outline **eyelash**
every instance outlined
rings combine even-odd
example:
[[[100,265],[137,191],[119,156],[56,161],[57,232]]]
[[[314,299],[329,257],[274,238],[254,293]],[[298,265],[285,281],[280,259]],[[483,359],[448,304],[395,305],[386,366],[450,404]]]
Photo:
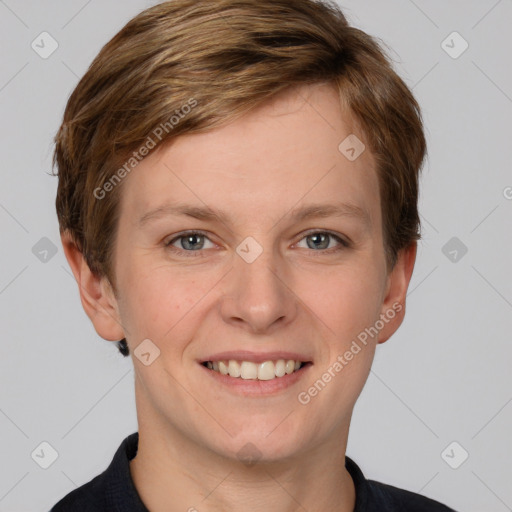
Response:
[[[197,234],[209,239],[206,232],[198,230],[184,232],[165,243],[165,247],[167,248],[179,256],[192,257],[204,257],[204,251],[207,249],[202,249],[194,251],[188,251],[172,246],[173,243],[188,236]],[[311,253],[319,253],[314,256],[336,253],[350,247],[350,243],[330,231],[317,230],[308,232],[299,240],[300,241],[309,236],[320,234],[324,234],[329,236],[339,242],[340,246],[328,249],[325,249],[317,251],[311,249]]]

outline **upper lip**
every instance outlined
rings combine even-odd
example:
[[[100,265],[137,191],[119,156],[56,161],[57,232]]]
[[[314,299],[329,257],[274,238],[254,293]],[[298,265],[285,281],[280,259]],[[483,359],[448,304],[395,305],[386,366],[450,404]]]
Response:
[[[199,360],[200,364],[209,361],[224,361],[228,360],[245,361],[260,363],[267,361],[276,361],[281,359],[286,360],[291,360],[303,362],[310,362],[311,358],[308,356],[294,352],[281,351],[263,352],[255,352],[244,350],[237,351],[227,351],[213,354],[205,358]]]

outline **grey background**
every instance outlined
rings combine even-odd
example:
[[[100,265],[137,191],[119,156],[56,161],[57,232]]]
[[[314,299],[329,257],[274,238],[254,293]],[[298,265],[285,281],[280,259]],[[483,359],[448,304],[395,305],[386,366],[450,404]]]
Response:
[[[510,334],[512,326],[511,232],[512,222],[511,122],[512,112],[512,0],[341,1],[349,21],[390,45],[396,69],[413,90],[423,110],[429,147],[421,185],[423,236],[408,296],[406,321],[392,339],[378,347],[374,366],[354,412],[347,454],[356,460],[367,477],[430,496],[460,511],[502,512],[512,509],[512,391]],[[132,362],[120,356],[114,346],[98,337],[82,309],[77,288],[61,249],[54,203],[57,178],[49,176],[53,136],[58,127],[67,98],[100,48],[136,13],[155,2],[90,0],[46,1],[0,0],[0,134],[1,148],[0,224],[1,228],[0,307],[1,342],[0,379],[0,511],[47,511],[58,499],[105,469],[122,439],[136,429]],[[49,32],[60,46],[51,56],[43,60],[30,46],[43,30]],[[58,452],[58,459],[47,469],[42,469],[30,455],[45,440]],[[455,30],[469,43],[469,48],[455,60],[443,49],[442,42]],[[445,462],[460,463],[460,448],[443,452],[455,440],[470,456],[457,470]],[[455,52],[461,41],[447,39]],[[40,253],[51,245],[57,254]],[[456,236],[455,246],[443,247]],[[458,261],[449,254],[456,247]],[[461,258],[461,244],[468,248]]]

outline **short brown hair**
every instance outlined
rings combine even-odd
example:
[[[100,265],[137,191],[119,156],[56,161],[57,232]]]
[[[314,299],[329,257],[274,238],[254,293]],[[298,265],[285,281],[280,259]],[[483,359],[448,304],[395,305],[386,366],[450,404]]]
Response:
[[[389,58],[375,38],[350,25],[335,2],[316,0],[171,0],[147,9],[128,22],[102,49],[72,93],[67,103],[62,123],[55,138],[53,164],[57,166],[59,179],[56,206],[61,233],[68,231],[94,274],[106,276],[116,291],[112,260],[118,217],[119,194],[122,188],[121,178],[129,172],[126,162],[151,139],[159,145],[183,134],[206,131],[236,119],[287,88],[304,84],[331,83],[339,90],[340,104],[358,126],[358,135],[369,148],[376,160],[382,206],[383,232],[388,268],[394,267],[399,251],[421,238],[418,208],[418,180],[426,149],[420,109],[411,91],[393,69]],[[155,127],[161,127],[161,135],[156,142]]]

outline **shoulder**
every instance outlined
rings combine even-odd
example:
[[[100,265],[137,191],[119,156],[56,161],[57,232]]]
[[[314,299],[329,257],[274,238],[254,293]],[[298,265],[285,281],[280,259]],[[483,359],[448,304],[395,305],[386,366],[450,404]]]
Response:
[[[100,474],[91,480],[70,492],[54,505],[50,512],[73,512],[79,510],[83,512],[93,512],[129,510],[147,512],[138,495],[130,475],[129,462],[135,455],[138,447],[138,432],[135,432],[124,439],[118,448],[109,466]]]
[[[455,512],[454,510],[439,502],[416,493],[398,488],[394,486],[366,478],[358,465],[350,457],[345,456],[345,465],[354,482],[356,497],[355,512]]]
[[[453,509],[437,501],[416,493],[387,484],[368,479],[368,485],[374,495],[374,499],[379,502],[389,504],[389,507],[384,510],[403,512],[414,510],[416,512],[455,512]]]
[[[105,493],[105,483],[104,472],[94,478],[90,481],[67,494],[52,508],[50,512],[68,512],[78,510],[85,512],[97,512],[101,510],[105,510],[104,505],[101,501]]]

